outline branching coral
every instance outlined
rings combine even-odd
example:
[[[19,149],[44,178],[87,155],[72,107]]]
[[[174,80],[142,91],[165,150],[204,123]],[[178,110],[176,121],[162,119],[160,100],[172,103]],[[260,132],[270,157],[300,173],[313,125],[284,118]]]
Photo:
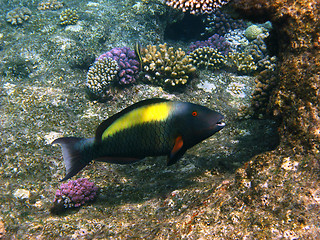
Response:
[[[24,22],[22,21],[27,21],[31,15],[31,11],[28,8],[24,7],[18,7],[10,11],[6,14],[6,21],[12,24],[12,25],[21,24]]]
[[[252,41],[246,46],[243,52],[247,54],[247,55],[251,55],[256,63],[258,70],[262,71],[262,70],[266,69],[270,69],[274,70],[277,60],[278,59],[274,56],[270,57],[268,54],[267,47],[262,35],[260,34]]]
[[[252,56],[242,52],[241,53],[237,52],[230,52],[227,57],[228,59],[228,63],[231,68],[235,67],[238,72],[241,73],[245,74],[249,74],[256,70],[257,70],[257,66]]]
[[[71,9],[67,9],[63,11],[62,11],[60,15],[60,25],[71,25],[76,24],[79,18],[78,14],[77,14],[76,10]]]
[[[208,47],[202,47],[204,48],[199,48],[195,50],[189,54],[190,56],[193,60],[193,65],[197,66],[199,68],[211,69],[216,70],[214,69],[219,69],[225,65],[226,61],[225,57],[220,53],[219,53],[217,49],[212,48]]]
[[[94,64],[94,65],[90,67],[88,72],[87,75],[87,81],[86,85],[88,89],[88,93],[90,98],[94,99],[98,99],[107,98],[108,92],[110,89],[111,84],[115,78],[118,72],[118,65],[117,61],[113,60],[112,58],[106,57],[104,58],[98,59]]]
[[[38,10],[55,10],[59,9],[63,7],[63,3],[59,1],[55,0],[46,0],[48,1],[43,1],[38,4]]]
[[[159,47],[152,45],[148,45],[147,48],[141,50],[143,69],[142,77],[144,81],[150,83],[168,88],[175,88],[180,87],[188,83],[192,78],[196,70],[196,69],[192,64],[192,60],[190,56],[186,55],[186,53],[179,48],[176,52],[172,47],[168,48],[166,44],[160,44]]]
[[[226,40],[229,44],[230,48],[231,51],[235,51],[240,52],[244,51],[245,47],[249,45],[249,42],[244,35],[244,30],[237,29],[229,32],[225,35]]]
[[[114,48],[108,52],[104,53],[98,57],[98,60],[104,58],[108,57],[113,59],[114,60],[118,63],[119,70],[117,75],[118,81],[116,82],[120,85],[129,85],[135,83],[138,75],[139,69],[140,64],[134,51],[127,47],[122,47],[120,48]]]
[[[88,202],[92,201],[97,197],[98,189],[93,182],[91,182],[84,178],[75,180],[71,180],[67,183],[61,184],[60,189],[57,190],[54,201],[54,205],[51,209],[51,213],[60,213],[69,208],[73,208],[82,206]]]
[[[165,0],[166,4],[169,6],[180,9],[184,12],[188,11],[192,14],[201,14],[210,13],[216,9],[221,7],[229,2],[231,0]]]
[[[229,44],[224,37],[221,36],[217,34],[214,34],[206,40],[204,41],[198,41],[191,43],[189,47],[190,51],[194,51],[195,49],[204,47],[208,47],[216,49],[223,54],[227,54],[230,50],[230,48]]]
[[[223,36],[226,34],[231,30],[240,29],[245,29],[247,26],[246,22],[240,19],[234,19],[228,14],[218,9],[215,10],[215,11],[206,17],[203,21],[205,26],[205,31],[200,35],[205,36],[210,36],[214,34],[220,34],[218,35]]]
[[[269,34],[264,28],[265,32],[261,32],[258,36],[255,36],[255,39],[249,42],[249,41],[244,35],[244,30],[233,31],[225,35],[227,40],[230,44],[230,48],[231,48],[233,53],[230,56],[232,59],[241,57],[242,59],[246,55],[248,56],[246,60],[250,60],[251,57],[255,63],[257,71],[262,71],[266,69],[275,69],[275,66],[277,59],[275,56],[270,57],[268,54],[267,46],[264,40]],[[243,60],[241,59],[240,63]]]

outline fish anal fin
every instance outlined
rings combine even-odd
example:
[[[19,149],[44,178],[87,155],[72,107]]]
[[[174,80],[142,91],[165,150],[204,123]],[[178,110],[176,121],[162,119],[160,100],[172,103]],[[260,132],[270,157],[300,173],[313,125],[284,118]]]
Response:
[[[182,136],[177,136],[175,140],[174,146],[169,155],[167,161],[167,166],[173,165],[175,163],[180,159],[185,152],[187,150],[184,148],[184,144]]]
[[[141,160],[144,158],[138,158],[122,157],[100,157],[102,158],[95,159],[93,160],[98,161],[111,163],[122,164],[128,164],[136,162]]]

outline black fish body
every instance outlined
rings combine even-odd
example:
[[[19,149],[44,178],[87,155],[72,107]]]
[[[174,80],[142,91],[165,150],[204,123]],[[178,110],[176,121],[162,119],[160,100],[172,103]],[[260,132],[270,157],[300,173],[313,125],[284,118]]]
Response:
[[[167,165],[172,165],[184,154],[186,150],[212,135],[224,127],[224,123],[220,123],[224,116],[216,112],[205,107],[187,102],[171,101],[163,99],[149,99],[137,103],[125,109],[109,118],[100,124],[96,131],[95,137],[88,139],[83,138],[67,137],[56,139],[53,144],[62,144],[63,155],[67,171],[67,176],[61,180],[65,180],[75,175],[92,160],[102,161],[112,163],[126,164],[138,161],[148,156],[159,156],[168,155]]]

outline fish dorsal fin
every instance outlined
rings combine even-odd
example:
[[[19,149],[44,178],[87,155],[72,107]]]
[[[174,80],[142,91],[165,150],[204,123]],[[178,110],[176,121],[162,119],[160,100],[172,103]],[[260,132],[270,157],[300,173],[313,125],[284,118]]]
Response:
[[[152,98],[154,99],[149,99],[143,100],[132,105],[126,108],[112,116],[107,119],[100,124],[96,130],[95,141],[101,141],[104,131],[110,126],[118,119],[128,113],[132,111],[141,107],[157,103],[167,102],[171,100],[169,100],[160,98]]]

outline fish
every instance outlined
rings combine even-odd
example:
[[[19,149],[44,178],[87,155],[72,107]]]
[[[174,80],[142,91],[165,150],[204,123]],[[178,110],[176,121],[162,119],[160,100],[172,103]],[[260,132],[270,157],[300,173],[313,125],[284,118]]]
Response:
[[[143,66],[142,65],[141,48],[142,48],[140,43],[138,40],[135,44],[134,49],[135,53],[139,60],[140,65],[140,69],[141,71]]]
[[[74,176],[92,161],[98,161],[121,164],[130,164],[141,160],[146,157],[163,156],[167,156],[167,166],[175,164],[183,155],[190,148],[224,128],[223,115],[215,111],[203,106],[187,102],[169,100],[161,98],[154,98],[140,101],[126,108],[105,120],[97,127],[95,136],[91,138],[69,137],[64,137],[56,139],[51,143],[61,145],[63,157],[66,169],[66,176],[60,181],[64,181]]]

